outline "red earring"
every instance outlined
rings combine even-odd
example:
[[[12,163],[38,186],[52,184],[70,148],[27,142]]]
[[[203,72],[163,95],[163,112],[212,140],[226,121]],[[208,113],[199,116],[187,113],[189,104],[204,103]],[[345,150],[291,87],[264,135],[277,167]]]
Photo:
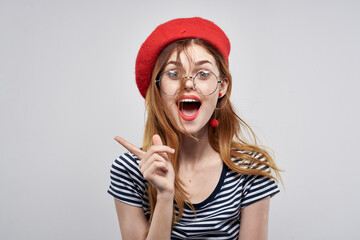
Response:
[[[219,123],[218,120],[215,119],[211,119],[210,123],[212,127],[217,127]]]
[[[222,97],[222,93],[219,92],[219,98]]]

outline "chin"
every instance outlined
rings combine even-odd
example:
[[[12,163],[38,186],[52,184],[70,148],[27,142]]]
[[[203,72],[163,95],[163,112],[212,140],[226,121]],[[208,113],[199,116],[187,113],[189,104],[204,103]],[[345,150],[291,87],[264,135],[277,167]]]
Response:
[[[208,125],[207,122],[207,120],[205,124],[196,123],[192,121],[193,122],[189,122],[183,121],[182,120],[183,126],[179,122],[178,126],[181,130],[182,133],[186,135],[186,134],[190,133],[192,135],[196,137],[199,136],[199,137],[202,135],[207,134]]]

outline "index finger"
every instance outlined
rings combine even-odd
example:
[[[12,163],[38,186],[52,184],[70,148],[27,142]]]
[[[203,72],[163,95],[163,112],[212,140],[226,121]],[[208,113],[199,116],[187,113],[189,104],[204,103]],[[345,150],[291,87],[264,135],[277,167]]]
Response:
[[[114,139],[118,142],[124,147],[139,158],[140,159],[142,159],[145,153],[145,152],[140,149],[136,146],[122,138],[118,136],[117,135]]]

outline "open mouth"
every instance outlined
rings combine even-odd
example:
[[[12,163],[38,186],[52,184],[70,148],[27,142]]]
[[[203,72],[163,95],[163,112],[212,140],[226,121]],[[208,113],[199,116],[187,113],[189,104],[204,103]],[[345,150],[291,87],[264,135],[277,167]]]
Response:
[[[194,120],[197,116],[199,112],[199,110],[201,106],[201,102],[199,98],[193,95],[189,95],[187,96],[185,95],[181,97],[178,103],[180,115],[183,119],[189,121]]]

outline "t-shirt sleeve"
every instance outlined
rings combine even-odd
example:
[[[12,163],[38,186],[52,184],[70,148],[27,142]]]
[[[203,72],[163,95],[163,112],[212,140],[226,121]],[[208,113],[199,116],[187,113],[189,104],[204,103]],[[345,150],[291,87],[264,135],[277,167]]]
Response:
[[[275,180],[271,178],[265,176],[257,175],[246,175],[243,186],[243,196],[241,206],[243,208],[265,198],[270,196],[271,197],[280,192],[280,190]],[[269,175],[271,173],[271,169],[264,165],[258,163],[249,164],[249,167],[255,169],[261,169],[265,170]],[[264,157],[261,154],[253,153],[252,156],[262,161],[266,161]]]
[[[257,175],[248,175],[246,178],[243,189],[243,196],[241,205],[241,209],[256,202],[270,196],[271,197],[280,192],[279,188],[276,182],[272,179],[268,177]]]
[[[142,207],[143,199],[145,191],[145,181],[141,173],[138,165],[139,159],[135,156],[129,153],[125,153],[114,161],[111,167],[110,172],[110,176],[111,180],[110,185],[108,189],[108,193],[120,201],[130,205],[138,207]]]

